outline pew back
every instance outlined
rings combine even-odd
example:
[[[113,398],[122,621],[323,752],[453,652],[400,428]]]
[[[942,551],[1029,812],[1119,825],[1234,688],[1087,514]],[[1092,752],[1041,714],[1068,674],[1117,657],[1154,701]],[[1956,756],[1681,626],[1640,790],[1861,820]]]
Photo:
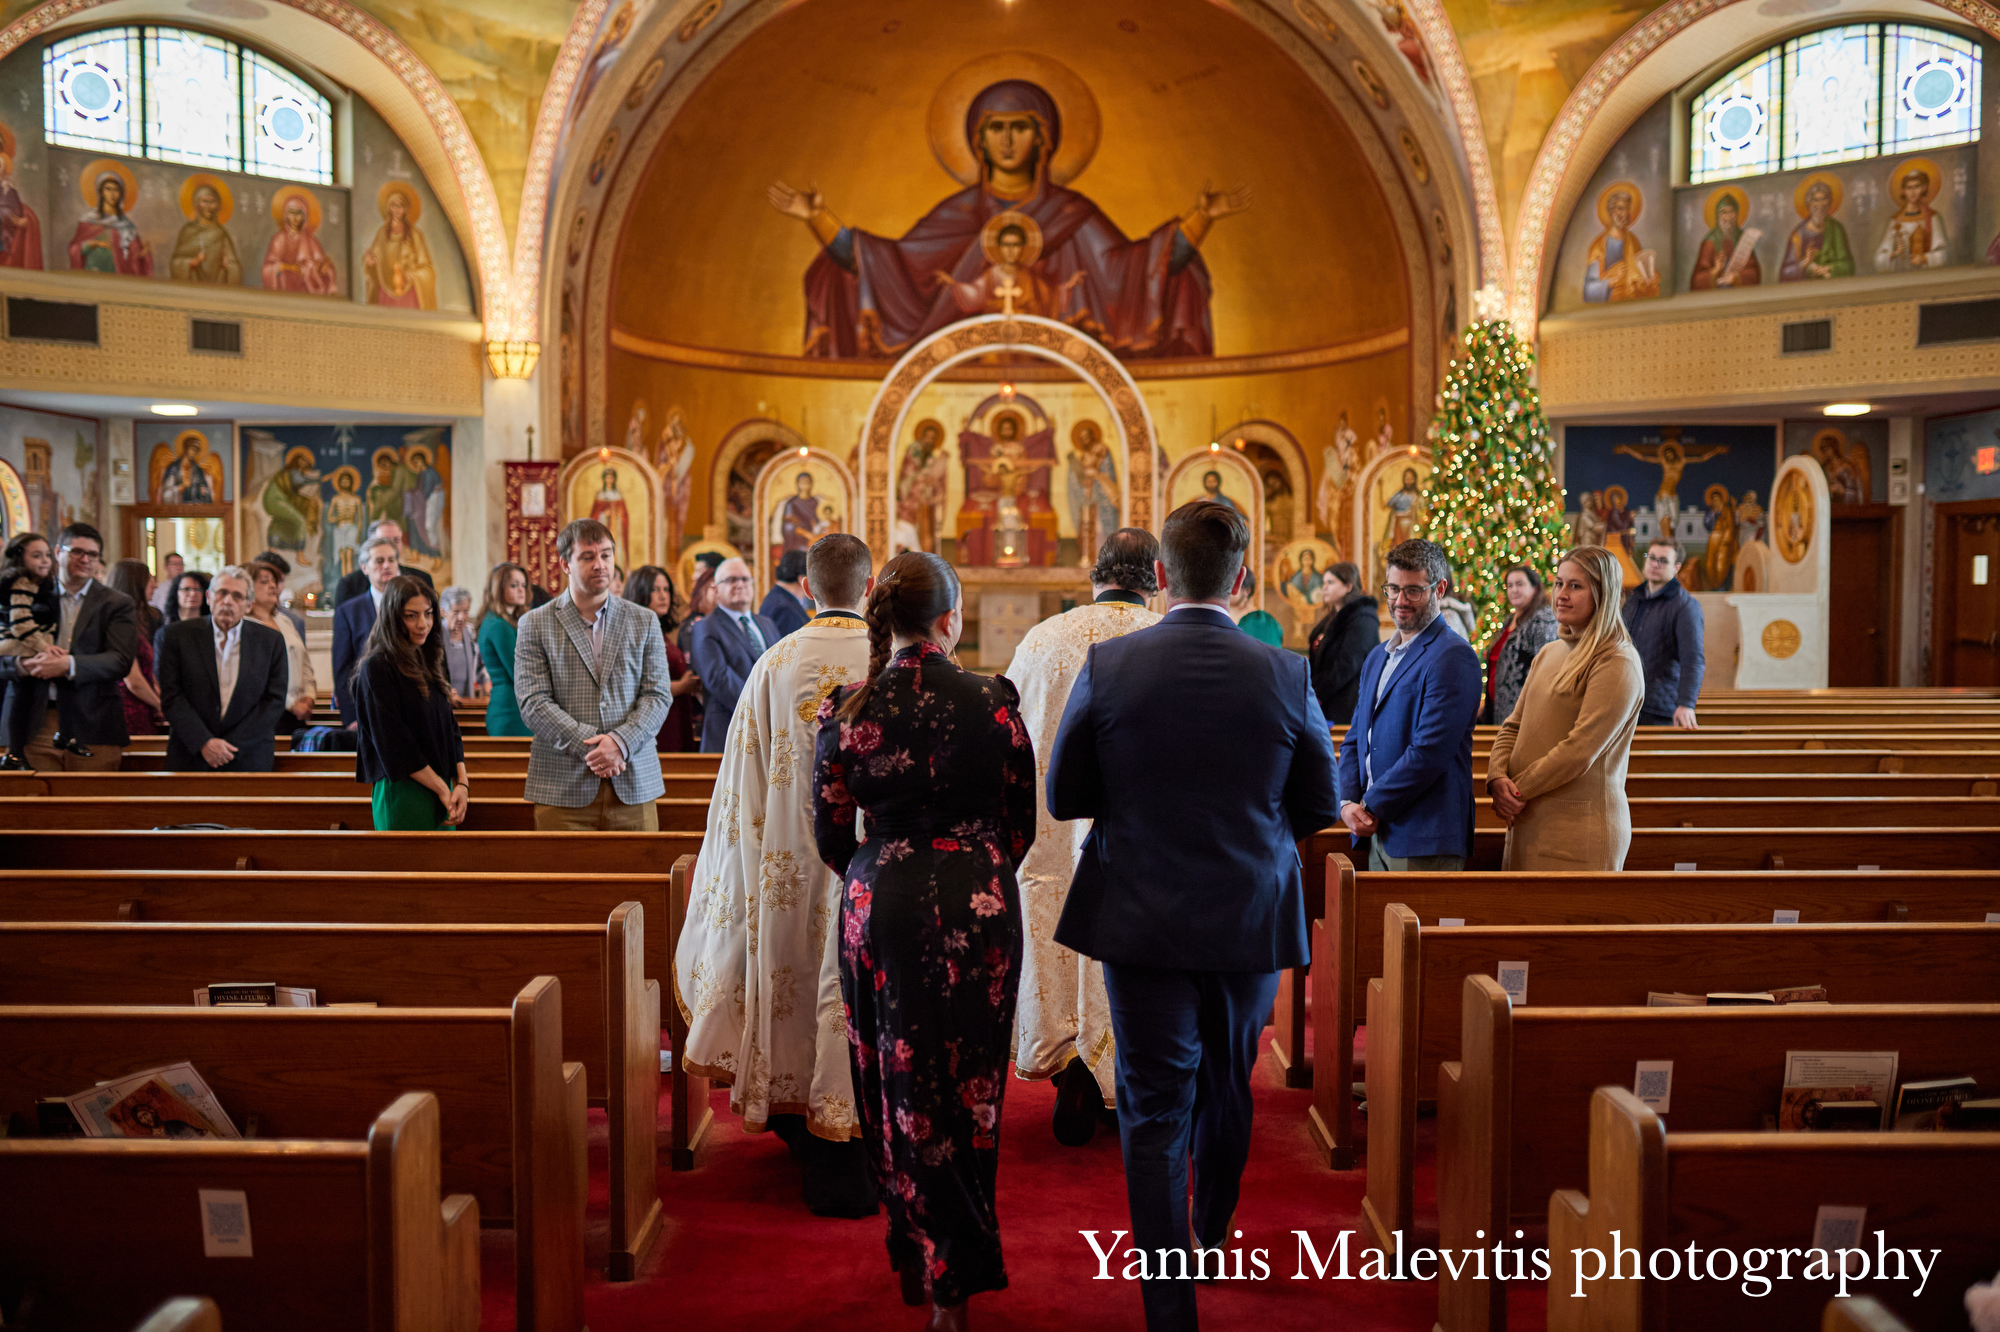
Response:
[[[378,832],[361,837],[330,831],[224,829],[168,832],[109,830],[95,832],[20,830],[0,831],[0,864],[19,869],[111,869],[319,871],[395,871],[426,874],[473,872],[573,872],[580,864],[605,874],[658,874],[679,855],[699,851],[700,833],[520,832],[446,834]]]

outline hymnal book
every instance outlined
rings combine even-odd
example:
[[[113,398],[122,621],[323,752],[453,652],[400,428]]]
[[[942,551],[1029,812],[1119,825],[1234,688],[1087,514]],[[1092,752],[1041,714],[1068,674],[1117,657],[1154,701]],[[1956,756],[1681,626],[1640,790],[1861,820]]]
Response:
[[[1892,1127],[1896,1130],[1935,1130],[1950,1116],[1949,1112],[1963,1102],[1972,1100],[1977,1094],[1977,1082],[1969,1076],[1925,1081],[1905,1082],[1898,1090]]]
[[[1708,1001],[1705,995],[1676,992],[1649,992],[1646,1001],[1646,1007],[1705,1006]]]
[[[239,1139],[241,1135],[191,1063],[183,1062],[132,1074],[64,1099],[86,1136],[193,1139]]]
[[[1704,995],[1679,992],[1649,992],[1646,1002],[1647,1007],[1710,1006],[1761,1006],[1806,1003],[1823,1004],[1827,1002],[1827,992],[1823,986],[1814,985],[1783,988],[1757,992],[1712,992]]]
[[[1873,1100],[1830,1101],[1820,1100],[1808,1108],[1809,1130],[1820,1132],[1868,1132],[1879,1131],[1882,1119],[1882,1106]]]
[[[2000,1131],[2000,1097],[1965,1101],[1948,1107],[1940,1107],[1939,1127],[1946,1130],[1991,1132]]]
[[[317,1007],[316,989],[284,986],[271,982],[230,982],[213,984],[194,990],[194,1001],[197,1006],[230,1007]]]
[[[1809,1051],[1787,1051],[1781,1085],[1788,1093],[1793,1089],[1819,1089],[1818,1101],[1872,1100],[1885,1109],[1892,1104],[1899,1062],[1899,1052]],[[1787,1124],[1781,1108],[1779,1130],[1802,1128],[1804,1124]],[[1888,1128],[1886,1113],[1879,1119],[1878,1128]],[[1837,1088],[1844,1094],[1831,1094]]]
[[[1810,1003],[1824,1003],[1828,1001],[1828,994],[1824,985],[1810,985],[1772,989],[1769,993],[1773,1001],[1779,1004]]]
[[[85,1136],[82,1126],[64,1098],[39,1098],[36,1104],[38,1134],[44,1138],[75,1138]]]
[[[1775,1005],[1778,1001],[1768,992],[1710,992],[1705,997],[1707,1006],[1766,1006]]]
[[[1777,1126],[1779,1132],[1824,1131],[1834,1125],[1821,1121],[1828,1107],[1864,1103],[1874,1106],[1874,1116],[1870,1127],[1879,1128],[1881,1121],[1880,1105],[1870,1099],[1870,1088],[1863,1086],[1785,1086],[1782,1091]],[[1852,1112],[1840,1111],[1835,1118],[1848,1118]]]

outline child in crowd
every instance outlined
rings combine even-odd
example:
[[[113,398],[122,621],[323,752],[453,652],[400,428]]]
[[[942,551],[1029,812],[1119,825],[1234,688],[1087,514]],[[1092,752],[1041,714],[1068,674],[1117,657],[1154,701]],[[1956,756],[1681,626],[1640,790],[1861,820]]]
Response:
[[[4,599],[4,621],[0,621],[0,655],[26,659],[53,647],[60,628],[60,606],[53,571],[53,556],[48,540],[38,533],[24,533],[8,544],[0,572],[0,599]],[[8,719],[7,756],[0,760],[0,769],[25,768],[24,752],[41,709],[31,706],[36,691],[28,687],[39,682],[19,673],[6,686],[14,695],[5,711]]]

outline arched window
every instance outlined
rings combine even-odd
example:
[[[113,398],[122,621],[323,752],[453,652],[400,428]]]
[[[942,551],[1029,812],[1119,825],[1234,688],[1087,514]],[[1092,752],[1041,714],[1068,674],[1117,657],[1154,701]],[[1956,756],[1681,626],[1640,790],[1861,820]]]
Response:
[[[1859,159],[1919,148],[1975,141],[1980,133],[1981,53],[1974,41],[1938,30],[1905,23],[1843,25],[1801,35],[1752,56],[1703,90],[1690,105],[1689,178],[1692,183]]]
[[[45,137],[53,144],[90,149],[99,148],[152,159],[320,183],[332,182],[331,105],[304,79],[259,52],[201,31],[150,26],[129,26],[97,30],[51,43],[44,52]]]

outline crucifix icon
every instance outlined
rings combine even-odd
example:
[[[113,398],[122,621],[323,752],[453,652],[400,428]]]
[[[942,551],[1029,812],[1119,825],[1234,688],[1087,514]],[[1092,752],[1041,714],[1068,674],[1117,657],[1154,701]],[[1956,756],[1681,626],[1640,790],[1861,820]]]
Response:
[[[995,288],[995,293],[1003,299],[1003,313],[1010,318],[1015,314],[1013,303],[1016,298],[1026,294],[1023,288],[1017,285],[1011,273],[1006,276],[1004,284]]]

